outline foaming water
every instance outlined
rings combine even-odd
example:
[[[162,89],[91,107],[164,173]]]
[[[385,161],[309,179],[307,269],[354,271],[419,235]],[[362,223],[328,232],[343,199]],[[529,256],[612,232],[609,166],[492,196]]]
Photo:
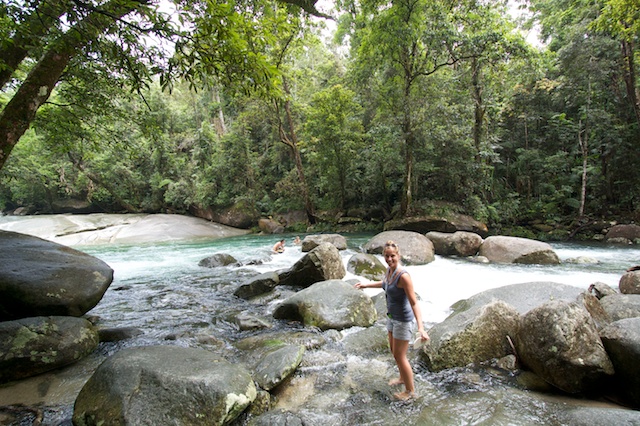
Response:
[[[205,301],[213,283],[236,285],[251,278],[254,274],[288,269],[304,255],[300,246],[292,245],[293,235],[287,235],[285,253],[277,254],[271,252],[271,247],[280,237],[249,235],[205,242],[132,246],[121,246],[79,247],[79,249],[102,259],[114,269],[115,277],[111,289],[127,285],[144,285],[151,293],[169,289],[173,292],[183,291],[196,297]],[[436,256],[435,261],[428,264],[407,266],[420,299],[424,321],[431,324],[443,321],[450,314],[450,306],[460,300],[486,290],[511,284],[541,281],[557,282],[586,289],[594,282],[601,282],[616,288],[620,278],[626,269],[640,262],[640,249],[597,244],[551,244],[563,263],[559,265],[521,265],[483,264],[460,258]],[[198,266],[198,261],[218,253],[228,253],[239,261],[237,265],[211,269]],[[341,252],[345,267],[349,260],[372,235],[359,234],[348,236],[349,248]],[[166,295],[159,301],[154,301],[154,309],[166,308],[173,296]],[[590,263],[583,264],[571,263],[575,258],[588,258]],[[345,279],[365,280],[348,272]],[[374,295],[381,290],[367,289],[367,294]],[[196,291],[202,281],[201,290]]]

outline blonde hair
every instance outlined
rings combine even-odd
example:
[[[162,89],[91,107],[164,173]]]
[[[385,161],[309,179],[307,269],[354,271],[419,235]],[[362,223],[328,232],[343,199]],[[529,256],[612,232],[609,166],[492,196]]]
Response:
[[[395,249],[396,253],[399,254],[400,254],[400,250],[398,244],[391,240],[388,240],[384,245],[383,253],[389,248]]]

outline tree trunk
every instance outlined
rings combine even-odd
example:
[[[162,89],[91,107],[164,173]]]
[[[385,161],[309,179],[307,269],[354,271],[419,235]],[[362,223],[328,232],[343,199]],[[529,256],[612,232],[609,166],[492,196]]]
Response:
[[[472,80],[472,95],[474,102],[474,114],[473,137],[474,145],[476,149],[476,162],[479,163],[481,158],[482,140],[482,133],[484,121],[485,111],[482,98],[482,88],[480,85],[480,66],[476,57],[474,57],[471,62]]]
[[[578,139],[581,151],[582,157],[582,166],[581,187],[580,198],[579,217],[583,217],[584,215],[586,200],[587,177],[588,157],[588,130],[586,124],[584,130],[582,130],[582,120],[579,124],[578,135]],[[584,133],[584,137],[582,136]]]
[[[92,12],[84,19],[52,43],[21,85],[16,93],[5,107],[0,115],[0,169],[3,167],[13,148],[28,128],[33,120],[39,107],[47,100],[72,57],[76,54],[83,45],[99,36],[116,20],[142,5],[144,1],[113,0],[104,6],[103,10]]]
[[[214,124],[218,137],[223,137],[227,132],[224,115],[222,107],[221,102],[220,92],[217,84],[212,87],[213,95],[213,99],[217,106],[218,110],[217,118],[214,120]]]
[[[400,214],[404,216],[408,214],[412,205],[412,187],[414,163],[414,158],[415,136],[413,131],[410,107],[410,99],[411,83],[409,78],[405,85],[405,89],[403,105],[403,119],[402,128],[404,140],[405,173],[403,183],[403,192],[401,202]]]
[[[591,106],[591,79],[589,76],[587,87],[587,103],[586,105],[584,131],[582,128],[582,120],[579,120],[578,133],[578,139],[582,157],[581,193],[579,212],[579,218],[584,216],[586,200],[587,182],[588,155],[589,153],[588,149],[589,133],[589,117]],[[592,62],[594,58],[590,58],[590,62]]]
[[[99,176],[87,170],[82,159],[76,158],[72,153],[68,153],[68,156],[74,166],[79,170],[92,182],[105,189],[113,198],[117,203],[127,211],[131,213],[138,213],[140,210],[119,196],[112,183],[106,181]]]
[[[636,123],[640,129],[640,105],[636,85],[637,78],[635,70],[635,63],[634,46],[632,41],[625,41],[623,40],[621,45],[624,62],[624,79],[628,98],[631,105]]]
[[[285,114],[289,130],[288,135],[285,130],[279,113],[278,115],[279,125],[279,133],[281,141],[290,148],[295,163],[298,176],[301,186],[302,196],[304,200],[306,216],[310,224],[316,224],[314,207],[309,194],[300,153],[298,146],[298,142],[291,112],[289,99],[287,98],[284,103]],[[289,89],[287,81],[283,77],[283,87],[286,95],[289,96]]]
[[[5,86],[19,65],[27,56],[31,50],[42,45],[42,37],[46,35],[51,28],[59,19],[69,6],[68,2],[64,0],[49,0],[40,4],[21,24],[10,41],[6,41],[0,45],[0,88]]]

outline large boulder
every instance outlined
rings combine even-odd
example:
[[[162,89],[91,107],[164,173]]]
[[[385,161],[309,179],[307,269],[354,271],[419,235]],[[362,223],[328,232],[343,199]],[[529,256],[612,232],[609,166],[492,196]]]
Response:
[[[622,224],[612,226],[606,234],[605,239],[610,242],[616,242],[628,244],[637,243],[637,241],[640,241],[640,226],[633,224]]]
[[[501,263],[542,264],[560,264],[559,258],[550,245],[543,242],[524,238],[504,236],[492,236],[485,239],[481,246],[478,254],[487,258],[492,262]]]
[[[483,242],[482,237],[475,233],[463,231],[457,231],[453,233],[446,233],[433,231],[426,234],[426,237],[430,239],[434,245],[436,254],[446,256],[460,256],[465,257],[477,255],[479,249]]]
[[[181,424],[186,425],[222,425],[230,423],[256,398],[257,391],[253,380],[248,371],[238,364],[232,364],[221,357],[206,350],[173,346],[149,346],[121,350],[101,364],[84,386],[76,399],[72,423],[77,426],[109,424],[114,425],[144,424],[155,425]]]
[[[495,301],[469,312],[459,312],[454,331],[452,325],[454,321],[450,320],[448,325],[432,328],[429,332],[432,343],[424,346],[423,354],[428,368],[432,371],[437,371],[458,366],[463,366],[505,356],[512,352],[508,338],[516,335],[518,327],[520,316],[514,308],[502,301]]]
[[[347,263],[347,271],[355,275],[363,277],[371,280],[378,281],[383,279],[387,268],[382,263],[375,255],[362,253],[357,253],[350,258]]]
[[[99,342],[98,333],[92,324],[86,319],[64,316],[26,318],[13,321],[0,322],[0,383],[29,377],[64,366],[74,363],[91,353],[97,348]]]
[[[454,367],[461,367],[471,363],[502,357],[512,352],[507,336],[515,340],[519,316],[551,300],[575,301],[582,293],[581,288],[552,282],[532,282],[510,285],[491,289],[477,294],[467,299],[460,300],[451,306],[452,312],[444,321],[435,325],[429,330],[430,344],[424,346],[421,354],[430,369],[437,370]],[[385,303],[382,297],[380,303]]]
[[[640,358],[640,318],[627,318],[612,323],[607,327],[600,331],[600,335],[605,348],[612,362],[616,373],[615,378],[618,383],[616,387],[636,408],[640,408],[640,364],[638,361]]]
[[[272,219],[268,218],[260,218],[258,221],[258,226],[261,231],[266,234],[279,234],[284,232],[284,226],[278,222]]]
[[[577,303],[558,300],[553,300],[530,311],[522,317],[519,331],[516,337],[516,349],[521,362],[528,368],[554,386],[568,393],[590,392],[605,384],[607,379],[614,374],[613,366],[600,339],[596,325],[584,307]]]
[[[113,270],[103,261],[87,254],[61,245],[32,236],[0,230],[0,320],[9,320],[29,317],[54,315],[65,316],[81,316],[97,305],[113,280]]]
[[[619,281],[619,289],[621,293],[626,294],[640,294],[640,270],[636,269],[633,269],[626,272],[622,276]]]
[[[341,235],[337,234],[319,234],[317,235],[308,235],[302,240],[301,247],[301,252],[308,252],[312,250],[321,244],[325,242],[331,243],[339,250],[347,250],[347,241],[345,237]]]
[[[273,312],[273,316],[277,319],[286,319],[299,321],[308,326],[314,326],[322,330],[333,329],[340,330],[355,326],[369,327],[377,320],[377,314],[372,299],[363,292],[354,288],[351,284],[340,280],[329,280],[314,284],[306,289],[300,291],[279,304]]]
[[[608,315],[611,321],[616,321],[628,318],[640,317],[640,294],[619,294],[617,293],[606,296],[599,300],[602,307]]]
[[[488,228],[485,224],[474,219],[472,217],[457,213],[451,213],[443,216],[422,216],[406,217],[389,221],[385,223],[384,230],[401,230],[412,231],[425,234],[431,231],[451,233],[458,231],[466,231],[476,233],[483,237],[488,234]]]
[[[192,207],[192,212],[194,216],[235,228],[248,229],[255,225],[259,217],[259,213],[251,203],[245,201],[241,201],[232,206],[222,209],[215,209],[208,208]]]
[[[339,252],[337,248],[330,243],[324,242],[305,255],[299,260],[288,270],[279,273],[279,284],[300,287],[307,287],[320,281],[341,279],[347,274]]]
[[[429,263],[435,260],[435,251],[433,243],[425,236],[417,232],[407,231],[385,231],[376,235],[363,246],[364,252],[372,254],[383,254],[385,245],[389,240],[393,241],[398,245],[402,261],[406,264],[420,265]]]

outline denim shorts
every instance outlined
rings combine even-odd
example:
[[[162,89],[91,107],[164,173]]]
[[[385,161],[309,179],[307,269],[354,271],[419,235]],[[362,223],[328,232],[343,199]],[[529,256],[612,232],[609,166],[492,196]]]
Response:
[[[388,317],[386,327],[388,332],[391,332],[394,339],[399,340],[403,340],[408,341],[412,340],[413,335],[416,325],[415,321],[406,322],[394,320]]]

